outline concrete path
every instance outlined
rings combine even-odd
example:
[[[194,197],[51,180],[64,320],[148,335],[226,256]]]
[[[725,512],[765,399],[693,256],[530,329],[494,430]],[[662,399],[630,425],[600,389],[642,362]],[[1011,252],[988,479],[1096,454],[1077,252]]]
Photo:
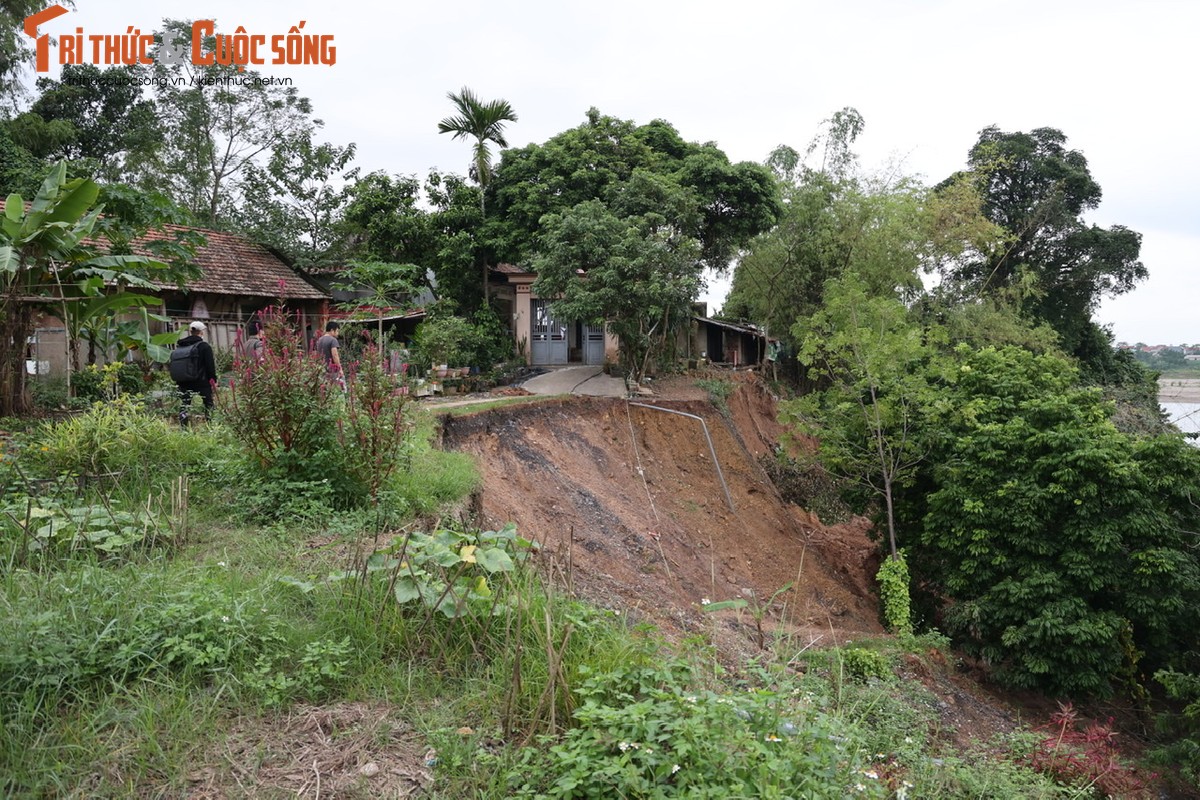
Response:
[[[521,384],[521,388],[534,394],[550,395],[559,394],[570,394],[612,397],[626,397],[626,388],[624,379],[605,374],[600,366],[578,366],[572,367],[558,368],[532,378]]]

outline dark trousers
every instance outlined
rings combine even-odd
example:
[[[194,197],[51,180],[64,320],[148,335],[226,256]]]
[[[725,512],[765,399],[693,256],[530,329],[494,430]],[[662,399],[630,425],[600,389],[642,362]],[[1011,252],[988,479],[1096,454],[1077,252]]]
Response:
[[[203,401],[205,417],[208,417],[214,406],[213,387],[209,381],[194,381],[196,382],[177,383],[181,403],[180,420],[181,425],[185,427],[188,425],[188,419],[193,393],[199,394]]]

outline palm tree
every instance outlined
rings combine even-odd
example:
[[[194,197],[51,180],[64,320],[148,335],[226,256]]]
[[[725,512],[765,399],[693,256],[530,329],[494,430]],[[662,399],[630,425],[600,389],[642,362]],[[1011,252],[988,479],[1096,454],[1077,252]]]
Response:
[[[492,142],[502,148],[508,146],[503,134],[505,122],[516,122],[518,118],[510,103],[501,99],[484,103],[466,86],[457,94],[450,92],[447,96],[459,113],[438,122],[439,133],[452,133],[454,139],[474,139],[474,156],[470,169],[481,190],[481,215],[485,214],[484,195],[491,173],[491,151],[489,146]],[[483,304],[487,306],[487,264],[483,264]]]

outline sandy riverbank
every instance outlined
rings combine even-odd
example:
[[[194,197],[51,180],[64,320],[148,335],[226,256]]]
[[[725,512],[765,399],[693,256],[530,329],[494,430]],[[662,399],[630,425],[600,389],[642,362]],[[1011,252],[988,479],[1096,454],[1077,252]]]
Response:
[[[1176,403],[1200,403],[1200,379],[1190,378],[1186,379],[1178,378],[1174,379],[1164,378],[1159,380],[1159,402]]]

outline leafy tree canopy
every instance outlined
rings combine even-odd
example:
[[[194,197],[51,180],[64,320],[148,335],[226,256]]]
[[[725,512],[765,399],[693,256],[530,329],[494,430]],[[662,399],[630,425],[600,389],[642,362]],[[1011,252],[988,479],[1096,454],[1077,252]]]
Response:
[[[253,162],[247,165],[237,187],[242,197],[242,209],[236,221],[238,226],[254,239],[273,248],[302,270],[340,266],[344,255],[338,231],[338,224],[351,192],[349,181],[357,177],[357,169],[350,167],[357,147],[352,143],[344,148],[329,143],[315,144],[311,131],[305,130],[290,137],[273,150],[263,166]]]
[[[23,93],[20,80],[22,71],[27,64],[32,62],[34,54],[33,42],[25,33],[23,28],[25,18],[44,9],[48,4],[40,0],[6,0],[0,7],[0,105],[14,105]],[[75,3],[71,0],[60,0],[61,5],[74,9]]]
[[[277,86],[253,80],[259,75],[253,70],[240,71],[235,65],[194,65],[186,58],[173,63],[155,62],[154,67],[156,102],[163,125],[164,145],[157,158],[161,182],[172,199],[190,211],[200,226],[221,227],[227,214],[238,205],[235,183],[250,167],[324,124],[312,116],[312,104],[293,86]],[[166,19],[161,37],[164,42],[191,43],[191,21]],[[205,46],[212,47],[212,36]]]
[[[430,286],[441,299],[450,301],[456,308],[472,308],[479,304],[479,292],[473,269],[482,257],[479,236],[482,213],[479,203],[479,190],[460,176],[431,171],[423,184],[415,176],[391,176],[381,172],[368,173],[348,186],[349,199],[343,218],[338,227],[350,254],[358,260],[417,264],[422,267],[421,281],[426,281],[430,270],[434,275]]]
[[[39,78],[36,85],[39,95],[27,113],[16,118],[10,125],[21,143],[40,158],[91,160],[97,181],[134,183],[147,178],[146,167],[163,140],[153,101],[142,98],[141,84],[134,80],[147,71],[145,67],[116,67],[101,69],[93,65],[67,65],[62,67],[61,80]]]
[[[563,213],[583,202],[597,200],[616,208],[636,170],[655,175],[690,193],[695,210],[678,223],[688,225],[682,232],[702,243],[700,257],[705,265],[724,270],[736,249],[752,236],[772,226],[780,208],[774,182],[767,168],[748,163],[732,164],[716,145],[686,143],[671,124],[659,119],[644,125],[603,115],[593,107],[584,124],[554,136],[547,142],[504,151],[488,192],[493,215],[487,231],[494,257],[502,261],[521,262],[532,256],[543,215]]]
[[[546,230],[542,248],[533,263],[539,276],[533,287],[541,296],[557,298],[552,305],[558,318],[577,319],[594,324],[605,323],[621,338],[623,358],[635,382],[645,372],[647,361],[674,325],[687,318],[692,303],[701,286],[700,242],[681,232],[662,214],[649,213],[620,217],[599,200],[586,201],[561,214],[550,214],[543,218]]]
[[[1076,369],[1060,356],[1033,354],[1015,347],[973,349],[960,345],[958,366],[937,389],[942,411],[924,433],[931,448],[920,479],[901,496],[901,516],[911,522],[913,571],[928,589],[948,602],[942,623],[958,644],[986,660],[1006,684],[1062,694],[1104,694],[1133,685],[1140,671],[1178,659],[1197,646],[1200,563],[1193,550],[1200,485],[1200,453],[1176,435],[1135,439],[1119,432],[1110,421],[1111,409],[1096,389],[1079,388]]]
[[[825,122],[826,129],[808,147],[806,159],[789,146],[778,147],[767,160],[782,184],[784,207],[778,226],[752,240],[738,264],[723,315],[765,324],[770,332],[800,347],[792,335],[794,322],[822,309],[827,282],[853,272],[874,296],[899,296],[909,301],[921,291],[920,272],[955,258],[971,246],[986,251],[1000,236],[1000,231],[979,214],[979,196],[964,184],[936,195],[917,181],[890,171],[877,177],[860,172],[851,145],[865,125],[855,109],[844,109]],[[809,167],[805,161],[820,152],[819,167]]]
[[[1077,354],[1088,336],[1090,317],[1102,297],[1123,294],[1148,275],[1139,258],[1141,235],[1119,224],[1107,229],[1085,223],[1081,215],[1099,205],[1102,189],[1092,177],[1083,153],[1066,148],[1066,135],[1054,128],[1040,128],[1030,132],[1003,132],[994,126],[985,128],[968,155],[968,171],[952,177],[939,188],[967,179],[976,186],[983,200],[983,213],[1008,233],[1008,246],[989,252],[980,252],[946,265],[942,275],[968,294],[985,295],[1016,284],[1026,272],[1035,278],[1037,290],[1024,299],[1025,310],[1056,328],[1068,353]]]

